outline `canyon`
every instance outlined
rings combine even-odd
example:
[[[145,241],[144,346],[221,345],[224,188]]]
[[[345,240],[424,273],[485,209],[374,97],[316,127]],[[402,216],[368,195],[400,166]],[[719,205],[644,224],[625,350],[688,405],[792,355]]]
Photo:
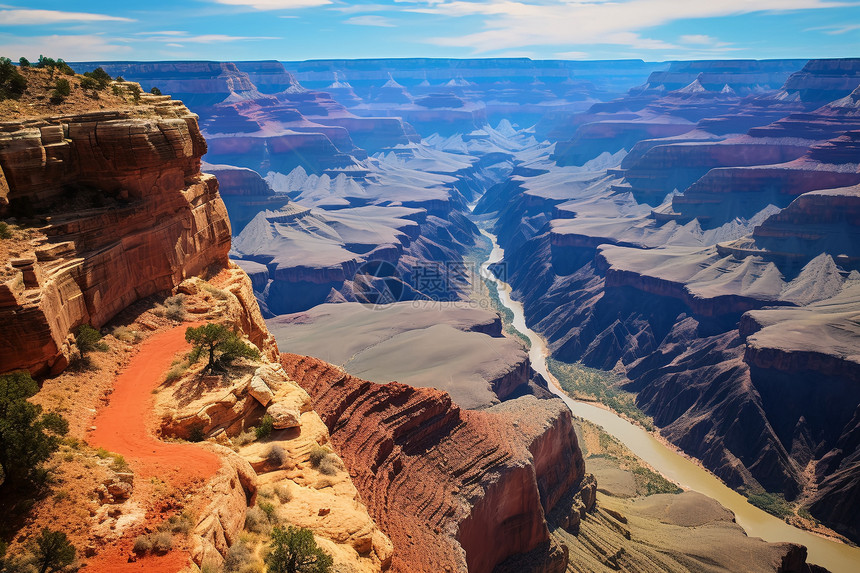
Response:
[[[804,546],[750,538],[718,501],[678,488],[601,430],[574,416],[542,363],[538,366],[498,292],[502,283],[522,305],[525,326],[540,334],[554,360],[612,374],[613,390],[628,394],[661,438],[695,459],[729,486],[752,496],[775,495],[791,506],[789,520],[856,543],[860,537],[857,360],[860,60],[691,61],[687,62],[379,59],[299,62],[73,62],[78,73],[99,67],[145,93],[59,113],[42,113],[0,122],[0,213],[19,233],[6,255],[0,314],[16,334],[0,347],[0,373],[24,368],[41,380],[46,405],[71,385],[87,386],[75,369],[80,325],[102,329],[116,359],[86,407],[116,417],[125,373],[154,351],[111,335],[118,324],[160,339],[206,321],[227,324],[260,354],[214,376],[191,364],[153,387],[150,424],[159,438],[190,441],[200,459],[215,459],[208,473],[175,484],[195,516],[189,537],[165,557],[143,556],[138,566],[225,567],[235,546],[258,552],[267,537],[246,541],[256,519],[307,527],[343,571],[509,572],[730,570],[749,565],[763,571],[821,571]],[[132,496],[108,498],[95,518],[114,533],[91,540],[94,568],[131,556],[133,534],[154,531],[152,474],[134,449],[108,441],[98,417],[93,431],[80,422],[73,431],[128,458],[137,478]],[[160,379],[184,363],[178,345],[148,375]],[[488,267],[490,230],[505,252]],[[268,416],[276,425],[269,436],[248,439]],[[178,296],[188,324],[166,317]],[[133,504],[147,507],[141,520],[117,518],[134,513]],[[333,473],[313,461],[322,450]]]

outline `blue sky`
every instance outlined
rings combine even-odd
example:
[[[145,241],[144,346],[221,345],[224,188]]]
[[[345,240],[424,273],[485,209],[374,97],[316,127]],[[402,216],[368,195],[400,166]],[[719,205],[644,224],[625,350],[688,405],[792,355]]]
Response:
[[[70,2],[66,0],[0,4],[0,54],[16,59],[22,55],[34,60],[40,54],[68,60],[265,59],[289,60],[376,57],[517,57],[576,59],[638,58],[654,61],[673,59],[860,57],[860,1],[830,0],[371,0],[362,3],[333,0],[143,0],[128,2],[100,0]]]

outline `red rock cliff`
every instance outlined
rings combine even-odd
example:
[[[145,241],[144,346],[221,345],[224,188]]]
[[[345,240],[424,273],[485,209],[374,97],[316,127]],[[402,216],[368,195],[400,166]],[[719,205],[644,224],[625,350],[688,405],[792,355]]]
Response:
[[[461,410],[447,394],[433,389],[415,388],[396,383],[381,385],[357,379],[321,360],[283,353],[281,362],[290,376],[310,393],[316,410],[330,429],[332,440],[345,460],[372,516],[396,545],[392,570],[412,573],[450,571],[490,572],[506,558],[546,546],[549,536],[545,517],[565,492],[578,485],[584,476],[584,463],[572,428],[570,412],[560,401],[525,396],[482,411]],[[564,570],[567,553],[557,552],[546,560],[557,560],[544,570]]]
[[[36,214],[38,219],[23,218],[23,223],[37,227],[34,241],[7,268],[8,281],[0,286],[0,319],[17,334],[0,347],[0,372],[24,367],[35,373],[62,370],[67,363],[71,330],[87,322],[98,328],[135,300],[169,289],[212,265],[225,266],[230,245],[230,226],[215,177],[200,172],[200,158],[206,151],[206,143],[198,130],[197,119],[181,102],[146,94],[139,105],[124,109],[0,123],[0,168],[9,187],[1,186],[0,208],[27,217]]]

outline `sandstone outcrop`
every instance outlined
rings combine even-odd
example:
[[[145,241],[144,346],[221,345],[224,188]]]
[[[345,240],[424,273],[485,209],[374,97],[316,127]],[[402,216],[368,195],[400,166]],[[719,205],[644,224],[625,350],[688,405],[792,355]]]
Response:
[[[216,566],[223,564],[229,549],[237,540],[244,527],[247,508],[254,506],[257,495],[257,476],[250,464],[230,449],[216,444],[208,444],[207,447],[217,453],[222,461],[222,466],[214,477],[208,481],[204,491],[209,504],[200,512],[200,518],[192,530],[191,558],[195,563]]]
[[[320,545],[333,556],[337,565],[362,573],[377,573],[388,568],[393,551],[391,543],[372,520],[340,460],[324,469],[310,460],[312,450],[329,444],[329,432],[312,408],[308,393],[291,380],[281,365],[264,361],[257,363],[235,364],[230,372],[219,376],[204,376],[195,369],[189,374],[167,384],[167,388],[159,393],[157,407],[161,415],[160,433],[163,437],[205,439],[205,446],[218,453],[222,460],[222,468],[206,484],[202,498],[206,500],[193,530],[191,557],[197,565],[212,567],[222,566],[230,548],[237,542],[246,525],[247,508],[254,507],[258,494],[272,504],[274,515],[283,522],[312,529]],[[265,412],[275,417],[274,429],[269,436],[249,443],[237,437],[255,427]]]
[[[290,376],[310,392],[316,409],[332,433],[332,441],[353,473],[353,478],[380,527],[390,535],[396,548],[392,571],[490,571],[510,556],[531,552],[550,541],[545,516],[557,506],[563,494],[578,487],[584,475],[584,466],[572,428],[569,410],[559,401],[526,396],[480,411],[460,410],[446,394],[433,389],[418,389],[396,383],[381,385],[357,379],[330,365],[313,358],[284,354],[281,361]],[[554,552],[554,568],[566,566],[564,552]]]
[[[0,371],[23,367],[37,374],[64,369],[72,345],[67,336],[73,328],[86,322],[99,327],[132,302],[159,291],[168,290],[212,265],[226,265],[231,226],[214,177],[199,172],[200,160],[207,147],[197,127],[196,117],[180,102],[152,96],[126,111],[93,112],[67,117],[45,117],[0,125],[0,164],[9,187],[6,211],[26,216],[39,213],[38,237],[23,256],[29,259],[22,284],[12,280],[3,285],[0,315],[17,334],[0,354]],[[68,204],[77,204],[81,207],[70,212]]]

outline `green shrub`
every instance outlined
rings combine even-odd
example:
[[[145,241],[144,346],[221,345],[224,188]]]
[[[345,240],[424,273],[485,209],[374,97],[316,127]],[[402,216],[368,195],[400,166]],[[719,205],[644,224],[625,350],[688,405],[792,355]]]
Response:
[[[28,59],[27,58],[23,56],[19,58],[19,67],[22,68],[28,68],[30,67],[30,63]]]
[[[55,60],[51,58],[45,57],[44,55],[40,55],[36,67],[42,69],[46,69],[50,70],[52,76],[57,64]]]
[[[632,468],[634,479],[639,486],[645,490],[645,495],[648,496],[656,494],[674,494],[681,493],[683,490],[674,483],[668,480],[661,475],[647,468],[640,466]]]
[[[172,365],[165,376],[165,382],[172,382],[182,377],[187,371],[190,365],[186,360],[184,360],[179,362]]]
[[[276,488],[275,493],[279,500],[282,504],[287,503],[293,499],[292,491],[288,485],[284,485]]]
[[[134,553],[143,554],[147,553],[152,550],[152,541],[148,535],[141,535],[136,538],[134,542],[133,549]]]
[[[165,300],[165,317],[172,320],[179,322],[183,321],[185,317],[185,310],[184,306],[185,302],[185,295],[180,293]]]
[[[36,569],[43,573],[50,571],[60,571],[72,563],[75,559],[76,549],[69,541],[65,533],[44,528],[39,536],[31,544],[30,548],[35,558]]]
[[[152,551],[156,553],[163,554],[169,552],[173,546],[172,535],[167,531],[160,531],[151,535]]]
[[[325,447],[315,444],[311,449],[309,456],[310,462],[313,468],[318,468],[325,458],[326,459],[331,452],[331,450]]]
[[[38,392],[38,386],[27,371],[18,371],[0,376],[0,463],[4,479],[0,487],[0,491],[30,486],[44,479],[45,475],[43,465],[60,446],[60,437],[68,433],[68,423],[61,415],[54,413],[42,414],[42,407],[27,400]]]
[[[113,460],[110,466],[113,471],[118,472],[126,472],[130,470],[130,466],[122,455],[118,454],[112,454]]]
[[[123,94],[123,90],[120,86],[116,85],[112,85],[114,86],[111,86],[112,94],[115,96],[120,96]]]
[[[258,501],[258,506],[263,512],[271,524],[276,520],[275,513],[275,506],[271,502],[265,501]]]
[[[224,570],[229,573],[238,572],[242,571],[251,563],[253,556],[246,543],[239,541],[231,546],[227,553],[224,564]]]
[[[83,356],[92,351],[107,351],[109,348],[105,343],[101,341],[102,337],[99,331],[87,324],[83,324],[78,327],[75,334],[76,345]]]
[[[203,425],[195,425],[190,428],[189,433],[188,441],[193,442],[202,442],[206,437]]]
[[[272,531],[271,553],[265,558],[269,573],[327,573],[331,571],[333,564],[333,558],[318,547],[311,530],[306,528],[297,528],[291,526],[285,529],[276,526]]]
[[[270,447],[266,455],[267,460],[274,465],[281,468],[288,460],[287,452],[285,451],[283,447],[278,444],[272,444]]]
[[[65,98],[69,96],[71,92],[71,86],[68,80],[64,78],[58,78],[54,84],[54,88],[51,92],[51,102],[55,104],[61,103]]]
[[[269,414],[265,414],[262,418],[259,426],[255,430],[255,434],[257,439],[262,439],[269,436],[272,432],[274,428],[273,424],[275,420]]]
[[[13,237],[13,234],[7,223],[3,222],[0,222],[0,239],[9,239]]]
[[[112,80],[111,76],[104,71],[101,67],[98,67],[91,72],[84,72],[84,77],[92,80],[96,82],[98,89],[102,90],[106,88]]]
[[[207,283],[202,286],[202,289],[210,294],[217,299],[221,300],[225,300],[229,297],[229,293],[226,291],[213,286]]]
[[[57,59],[55,64],[57,69],[62,73],[66,75],[72,76],[76,75],[74,71],[63,59]]]
[[[153,86],[150,91],[150,93],[154,95],[159,96],[163,95],[160,89],[156,87]]]
[[[129,85],[129,90],[132,94],[133,100],[135,104],[139,104],[142,91],[138,85]]]
[[[192,517],[190,513],[184,511],[180,514],[175,514],[159,525],[159,531],[167,531],[176,534],[187,534],[190,532],[194,525]]]
[[[99,85],[97,81],[92,78],[87,77],[83,77],[80,81],[80,87],[85,90],[95,90],[99,89]]]
[[[330,454],[322,459],[318,466],[318,471],[323,474],[331,476],[336,474],[340,469],[340,465],[337,459],[334,455]]]
[[[245,528],[249,531],[256,533],[263,533],[268,531],[271,525],[264,511],[257,506],[248,509],[246,513]]]
[[[18,99],[26,90],[28,82],[26,78],[20,74],[17,68],[12,64],[10,59],[4,57],[0,57],[0,100],[9,99]]]

